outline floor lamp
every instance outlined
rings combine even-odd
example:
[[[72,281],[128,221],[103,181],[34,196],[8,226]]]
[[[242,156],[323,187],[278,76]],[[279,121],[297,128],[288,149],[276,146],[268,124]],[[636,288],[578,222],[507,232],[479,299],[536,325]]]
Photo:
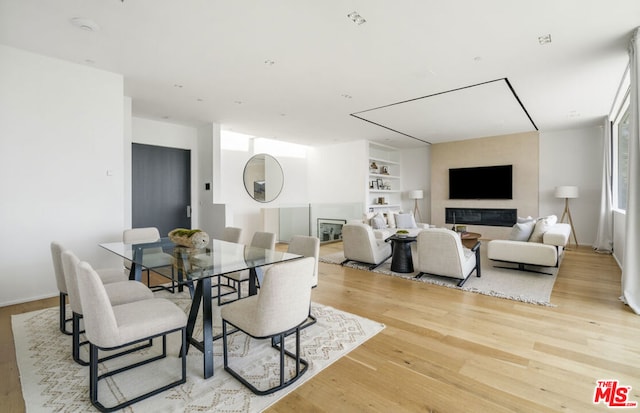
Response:
[[[414,211],[414,218],[415,218],[417,222],[422,222],[419,209],[418,206],[418,200],[423,198],[424,197],[423,190],[413,190],[409,192],[409,198],[415,200]]]
[[[564,222],[566,216],[570,225],[571,229],[571,234],[573,235],[576,247],[578,247],[577,237],[575,231],[569,207],[569,198],[579,198],[579,191],[577,186],[560,186],[555,188],[555,198],[565,198],[565,207],[560,222]]]

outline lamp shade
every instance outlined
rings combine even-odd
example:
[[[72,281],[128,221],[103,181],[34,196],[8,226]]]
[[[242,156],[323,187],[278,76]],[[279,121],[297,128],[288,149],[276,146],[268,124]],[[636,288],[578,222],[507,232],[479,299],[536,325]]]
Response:
[[[558,186],[555,190],[555,197],[558,198],[578,198],[579,196],[579,190],[577,186]]]
[[[411,190],[413,191],[409,191],[409,198],[412,199],[423,199],[424,196],[423,191],[424,190]]]

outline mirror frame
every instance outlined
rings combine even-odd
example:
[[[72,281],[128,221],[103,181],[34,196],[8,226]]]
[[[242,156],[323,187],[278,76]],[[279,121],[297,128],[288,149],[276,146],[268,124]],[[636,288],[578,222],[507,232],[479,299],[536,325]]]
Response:
[[[243,174],[243,184],[248,195],[254,200],[261,203],[268,203],[273,201],[279,197],[282,192],[284,185],[284,172],[282,166],[276,158],[271,155],[264,153],[260,153],[252,156],[246,163],[244,167]],[[281,179],[281,183],[280,187],[275,195],[270,199],[265,198],[264,200],[258,199],[255,197],[255,193],[254,188],[249,188],[246,181],[248,169],[253,160],[259,158],[264,158],[264,164],[266,165],[269,160],[272,160],[278,168],[280,173]]]

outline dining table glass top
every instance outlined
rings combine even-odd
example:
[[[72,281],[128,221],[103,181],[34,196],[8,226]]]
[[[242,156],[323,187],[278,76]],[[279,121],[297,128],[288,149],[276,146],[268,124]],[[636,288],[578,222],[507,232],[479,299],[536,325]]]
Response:
[[[177,245],[168,238],[163,238],[156,242],[129,244],[121,242],[101,243],[101,247],[121,257],[145,268],[154,268],[162,266],[171,265],[183,272],[184,281],[191,281],[200,279],[263,266],[300,258],[300,255],[274,250],[266,249],[214,239],[204,248],[191,248]]]

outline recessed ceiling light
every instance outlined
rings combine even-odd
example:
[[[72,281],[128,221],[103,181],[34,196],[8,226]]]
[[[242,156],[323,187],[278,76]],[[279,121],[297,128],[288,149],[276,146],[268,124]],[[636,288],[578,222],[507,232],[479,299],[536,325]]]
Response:
[[[342,94],[341,96],[346,99],[352,99],[352,96],[348,94]]]
[[[268,59],[264,61],[264,64],[270,66],[275,64],[275,61],[271,60],[268,60]]]
[[[100,30],[100,28],[97,23],[89,19],[76,17],[71,19],[71,24],[83,30],[92,32],[96,32]]]
[[[235,104],[239,104],[237,105],[244,103],[242,101],[238,100],[234,101]]]
[[[549,34],[541,36],[539,36],[538,39],[540,45],[550,44],[551,42],[551,35]]]
[[[178,88],[183,88],[183,85],[179,84],[174,84],[173,87]]]
[[[160,118],[165,119],[169,119],[169,116],[168,115],[164,115]]]
[[[353,12],[347,14],[347,17],[351,19],[352,21],[358,25],[360,25],[366,22],[366,21],[357,11],[353,11]]]
[[[195,99],[199,102],[203,102],[204,100],[201,98],[200,98]]]

